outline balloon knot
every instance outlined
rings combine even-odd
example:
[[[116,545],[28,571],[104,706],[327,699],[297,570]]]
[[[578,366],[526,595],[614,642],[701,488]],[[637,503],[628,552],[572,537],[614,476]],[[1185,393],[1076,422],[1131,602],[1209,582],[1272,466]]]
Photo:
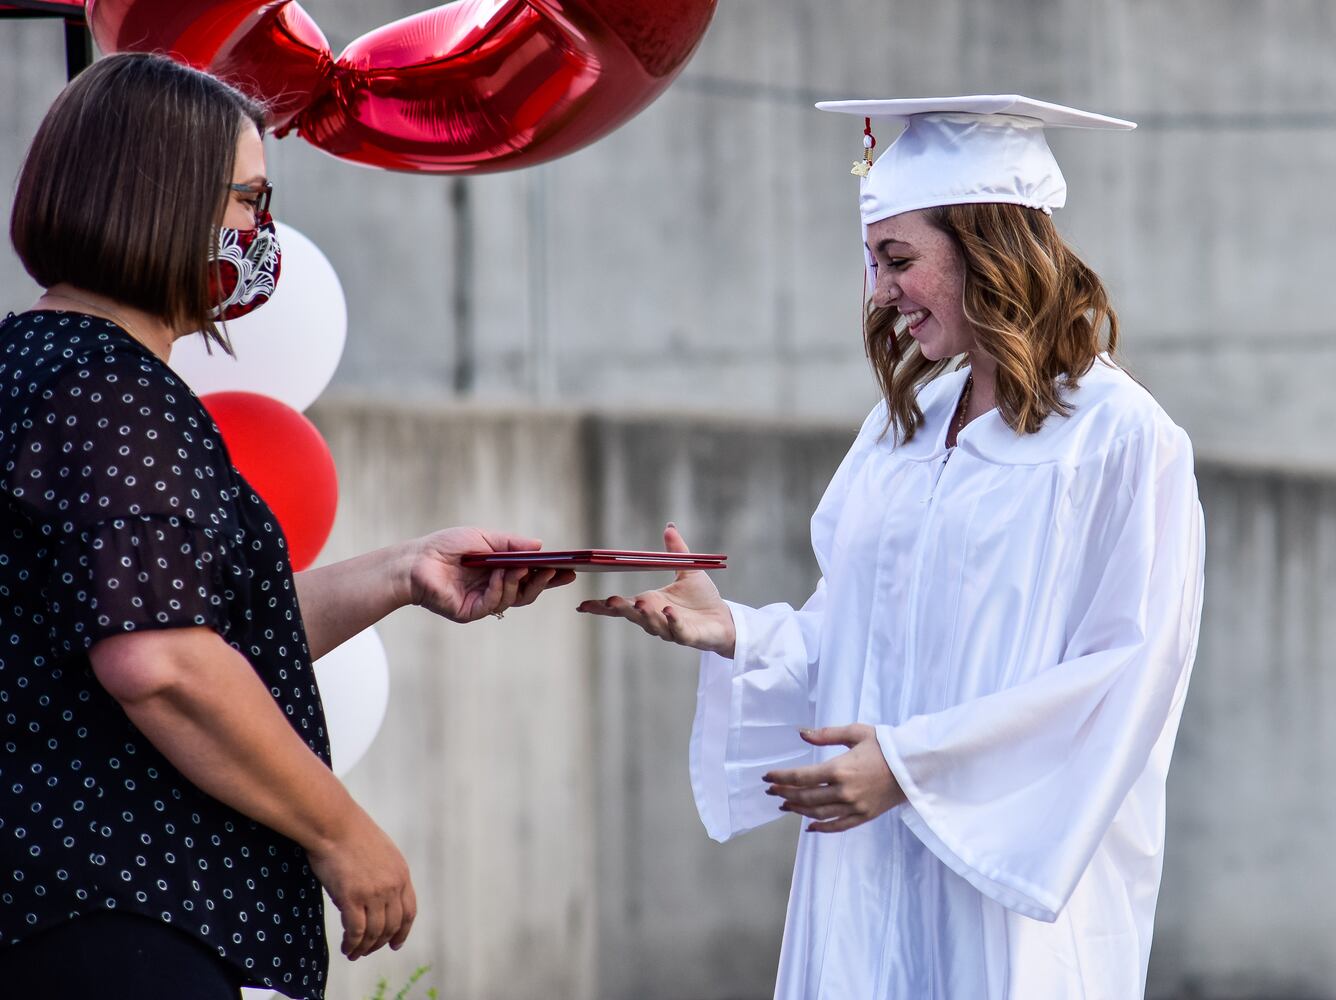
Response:
[[[280,140],[294,130],[301,134],[305,133],[305,122],[309,112],[316,108],[332,94],[338,94],[343,85],[343,81],[351,72],[347,67],[341,66],[326,48],[316,52],[316,69],[318,81],[311,91],[304,107],[294,115],[281,127],[273,130],[274,137]]]

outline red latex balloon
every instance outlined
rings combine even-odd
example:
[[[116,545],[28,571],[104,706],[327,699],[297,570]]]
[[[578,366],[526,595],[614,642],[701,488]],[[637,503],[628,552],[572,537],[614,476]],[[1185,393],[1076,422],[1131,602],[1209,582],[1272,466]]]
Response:
[[[311,566],[331,532],[337,504],[337,474],[330,450],[316,427],[300,412],[268,396],[246,392],[218,392],[200,398],[220,430],[233,464],[274,512],[285,535],[294,572]]]
[[[88,20],[103,51],[161,50],[218,75],[275,106],[274,129],[280,137],[292,128],[326,152],[357,162],[396,170],[441,173],[482,173],[542,162],[575,150],[612,131],[654,100],[682,70],[707,28],[718,0],[460,0],[390,23],[355,40],[335,61],[318,27],[294,0],[88,0]]]

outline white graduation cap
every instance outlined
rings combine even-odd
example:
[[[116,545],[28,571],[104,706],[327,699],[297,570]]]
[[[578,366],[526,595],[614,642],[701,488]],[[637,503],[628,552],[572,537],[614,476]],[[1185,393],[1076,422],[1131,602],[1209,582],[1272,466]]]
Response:
[[[936,206],[971,203],[1015,203],[1049,213],[1065,204],[1067,185],[1045,138],[1045,128],[1062,127],[1110,130],[1134,130],[1135,123],[1016,95],[974,96],[940,98],[830,101],[817,103],[817,109],[861,116],[869,121],[864,131],[865,162],[855,164],[854,172],[860,174],[860,210],[863,226],[909,211]],[[903,122],[904,130],[881,156],[873,162],[871,120]]]

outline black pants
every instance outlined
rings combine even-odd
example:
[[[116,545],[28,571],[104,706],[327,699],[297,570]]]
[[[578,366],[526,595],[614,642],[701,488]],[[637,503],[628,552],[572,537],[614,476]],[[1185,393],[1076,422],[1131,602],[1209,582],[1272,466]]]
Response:
[[[75,919],[36,933],[11,947],[0,949],[0,994],[13,1000],[238,1000],[241,977],[213,951],[186,933],[154,919],[134,914],[104,911]]]

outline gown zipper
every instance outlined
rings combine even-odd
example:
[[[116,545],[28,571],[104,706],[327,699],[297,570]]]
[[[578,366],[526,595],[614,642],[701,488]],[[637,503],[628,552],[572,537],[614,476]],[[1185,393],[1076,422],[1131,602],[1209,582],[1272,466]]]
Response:
[[[930,504],[935,495],[945,469],[954,449],[948,449],[946,453],[937,467],[929,494],[921,503],[925,504]]]
[[[929,494],[921,503],[926,507],[916,543],[916,547],[906,623],[908,628],[906,643],[906,667],[913,672],[917,670],[917,647],[916,638],[919,597],[926,546],[931,526],[934,499],[953,449],[948,449],[941,461],[937,464]],[[907,676],[902,683],[899,716],[898,722],[903,722],[908,705],[910,685]]]
[[[919,502],[925,506],[923,520],[917,537],[907,619],[908,632],[905,647],[905,672],[902,676],[899,710],[895,724],[904,723],[908,708],[911,679],[917,672],[917,644],[915,640],[918,611],[918,595],[921,585],[922,571],[931,523],[934,498],[949,460],[954,449],[948,449],[934,471],[929,495]],[[891,874],[889,912],[896,912],[903,889],[903,872],[901,863],[896,863]],[[895,975],[904,973],[894,962],[883,962],[876,975],[884,990]],[[890,933],[898,938],[899,930],[889,919],[885,925]],[[893,826],[897,840],[903,835],[904,829],[899,823]],[[896,952],[892,941],[887,939],[887,953]]]

